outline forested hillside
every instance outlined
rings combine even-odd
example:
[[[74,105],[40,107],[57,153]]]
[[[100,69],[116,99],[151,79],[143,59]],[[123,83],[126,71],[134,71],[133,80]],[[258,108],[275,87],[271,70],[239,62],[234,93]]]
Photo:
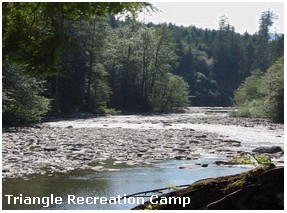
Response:
[[[266,11],[261,14],[260,22],[260,27],[257,34],[251,35],[246,32],[244,35],[236,33],[234,27],[229,24],[228,18],[224,16],[220,17],[218,30],[199,29],[195,27],[185,27],[169,26],[174,33],[177,44],[177,54],[179,57],[179,65],[173,72],[181,76],[190,84],[190,94],[192,97],[192,105],[201,106],[230,106],[235,104],[234,100],[234,92],[246,77],[250,75],[253,70],[259,69],[264,73],[278,57],[283,55],[284,38],[283,35],[278,35],[271,41],[270,39],[269,30],[273,23],[275,16],[271,11]]]
[[[175,108],[190,106],[231,106],[235,104],[234,95],[237,88],[256,69],[265,74],[268,68],[279,58],[283,56],[283,35],[277,35],[271,39],[269,30],[273,23],[275,16],[271,11],[263,12],[259,21],[260,26],[256,34],[238,34],[225,16],[220,17],[218,30],[199,29],[193,26],[185,27],[168,24],[155,25],[139,23],[132,18],[128,18],[124,21],[118,21],[113,14],[123,11],[129,11],[133,13],[139,9],[148,6],[141,3],[129,3],[112,6],[108,3],[4,3],[3,8],[3,93],[3,123],[9,125],[16,125],[22,123],[39,120],[44,115],[54,115],[72,114],[78,112],[107,113],[114,110],[137,111],[168,111]]]

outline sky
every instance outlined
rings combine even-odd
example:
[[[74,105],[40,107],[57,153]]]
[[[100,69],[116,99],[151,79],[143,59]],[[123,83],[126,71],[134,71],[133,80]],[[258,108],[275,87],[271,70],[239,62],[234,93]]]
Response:
[[[145,22],[162,23],[166,22],[178,25],[188,26],[192,25],[201,28],[218,29],[218,19],[220,15],[225,14],[229,19],[230,24],[235,27],[235,31],[242,34],[246,32],[253,34],[258,31],[259,26],[258,22],[262,12],[269,9],[275,13],[279,17],[274,23],[271,32],[284,33],[284,2],[152,2],[152,4],[163,12],[152,13],[152,15],[140,13],[138,20]]]

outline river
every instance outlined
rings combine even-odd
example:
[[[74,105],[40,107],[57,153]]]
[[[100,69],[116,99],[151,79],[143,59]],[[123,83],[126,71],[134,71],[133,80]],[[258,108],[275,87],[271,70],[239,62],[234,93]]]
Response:
[[[244,165],[224,166],[218,166],[214,162],[218,160],[226,160],[243,152],[251,152],[255,147],[264,146],[280,146],[283,150],[284,144],[284,132],[283,125],[274,124],[259,120],[241,119],[228,117],[229,108],[191,108],[185,113],[142,115],[126,115],[106,116],[84,119],[72,119],[61,121],[45,122],[41,128],[26,128],[3,132],[3,144],[2,148],[3,156],[3,193],[3,209],[83,209],[87,210],[98,209],[129,209],[137,204],[67,204],[67,195],[73,195],[81,197],[112,197],[176,185],[190,184],[199,179],[234,174],[246,171],[253,167]],[[41,205],[7,204],[7,195],[19,196],[20,195],[30,197],[36,196],[43,197],[53,195],[63,198],[63,203],[50,205],[46,208]],[[284,155],[271,155],[272,161],[279,165],[284,164]]]

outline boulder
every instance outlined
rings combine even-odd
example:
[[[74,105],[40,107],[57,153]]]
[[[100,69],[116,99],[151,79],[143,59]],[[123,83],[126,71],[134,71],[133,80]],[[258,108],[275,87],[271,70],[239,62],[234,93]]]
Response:
[[[270,154],[274,153],[283,152],[283,149],[281,147],[277,146],[273,146],[269,147],[258,147],[252,150],[252,152],[263,153],[270,153]]]

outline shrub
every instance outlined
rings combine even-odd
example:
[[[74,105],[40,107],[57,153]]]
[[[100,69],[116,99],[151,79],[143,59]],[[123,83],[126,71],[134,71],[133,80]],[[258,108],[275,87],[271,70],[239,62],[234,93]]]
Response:
[[[248,117],[253,117],[268,118],[276,122],[284,122],[284,64],[283,57],[281,57],[270,67],[264,75],[258,70],[254,71],[239,87],[236,91],[235,95],[235,99],[237,103],[238,110],[231,113],[233,116]]]
[[[43,91],[44,87],[43,88],[44,81],[37,81],[36,78],[32,77],[25,73],[21,67],[17,65],[5,64],[7,65],[3,65],[3,90],[2,94],[3,108],[2,106],[3,125],[9,125],[17,126],[29,122],[39,121],[42,115],[46,114],[48,112],[50,104],[50,100],[40,95]]]
[[[264,95],[260,89],[261,88],[262,80],[263,73],[259,70],[256,70],[251,73],[251,76],[247,77],[244,82],[240,85],[236,91],[235,95],[235,99],[237,103],[237,104],[242,105],[247,103],[255,99],[261,99]]]
[[[284,122],[284,61],[283,57],[281,57],[269,68],[263,80],[263,86],[262,90],[266,95],[265,103],[264,104],[265,110],[265,114],[274,121],[279,122]]]

